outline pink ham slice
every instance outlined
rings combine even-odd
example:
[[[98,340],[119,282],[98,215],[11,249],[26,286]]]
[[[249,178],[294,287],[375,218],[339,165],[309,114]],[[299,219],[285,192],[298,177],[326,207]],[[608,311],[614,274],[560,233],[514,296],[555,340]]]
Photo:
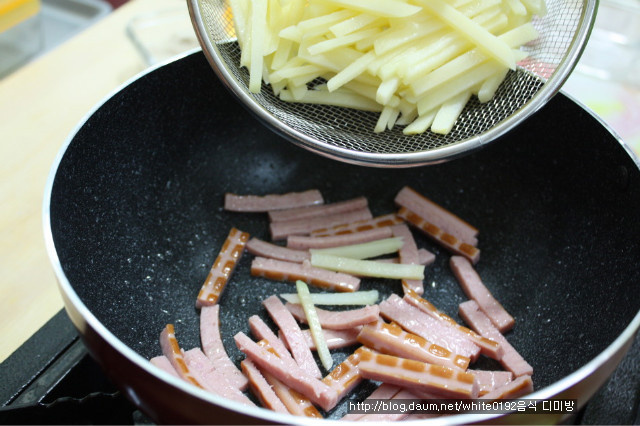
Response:
[[[272,374],[277,378],[292,388],[306,396],[315,404],[328,411],[336,405],[337,401],[337,396],[336,392],[320,380],[311,376],[305,371],[299,367],[293,368],[282,360],[277,356],[254,342],[243,333],[238,333],[234,338],[239,349],[247,355],[259,368]]]
[[[247,243],[246,247],[247,251],[257,256],[298,263],[301,263],[306,260],[310,260],[310,252],[307,250],[301,250],[293,249],[274,244],[255,238],[251,238]]]
[[[358,197],[353,199],[337,202],[297,208],[283,210],[279,210],[268,212],[270,222],[285,222],[289,221],[314,218],[315,217],[338,214],[368,208],[368,200],[364,197]]]
[[[338,402],[349,393],[362,381],[362,377],[359,373],[358,365],[360,361],[360,355],[364,349],[360,347],[350,355],[341,363],[336,366],[329,374],[321,380],[336,392]]]
[[[444,232],[454,236],[465,243],[476,246],[478,230],[468,223],[446,209],[427,198],[410,187],[406,186],[399,191],[394,201],[398,206],[406,208],[425,218],[429,222],[442,229]]]
[[[357,344],[357,337],[362,327],[356,327],[352,329],[338,330],[323,330],[324,337],[328,347],[330,350],[334,349],[338,349]],[[302,330],[305,340],[312,351],[317,350],[315,343],[309,329]]]
[[[358,421],[384,423],[404,420],[408,417],[409,413],[408,411],[398,411],[387,413],[372,413],[366,414],[358,419]],[[402,389],[390,398],[392,400],[400,399],[398,400],[415,400],[419,398],[411,391],[407,389]]]
[[[157,356],[150,359],[151,364],[157,367],[175,377],[181,378],[180,377],[175,369],[167,357],[163,355]]]
[[[370,219],[373,216],[368,208],[361,209],[335,214],[310,218],[308,219],[301,219],[284,222],[272,222],[269,227],[272,240],[278,240],[283,239],[290,235],[306,235],[316,229],[328,227],[360,220]]]
[[[433,393],[444,398],[476,398],[478,394],[478,389],[472,374],[460,370],[384,354],[378,354],[365,350],[360,355],[359,371],[364,378],[381,381],[403,387],[408,389]]]
[[[246,359],[241,362],[241,367],[243,372],[248,378],[251,391],[258,399],[263,407],[267,408],[280,413],[289,413],[287,408],[275,393],[260,371],[250,359]]]
[[[472,265],[466,258],[459,256],[452,256],[450,259],[450,266],[460,285],[469,299],[475,300],[481,310],[485,313],[502,334],[514,327],[515,320],[493,296],[489,290],[483,283],[480,277]]]
[[[282,333],[283,340],[289,349],[298,366],[312,377],[321,378],[321,373],[311,351],[307,345],[301,330],[292,314],[287,309],[277,296],[271,296],[264,300],[263,304],[267,310],[270,316],[277,325]]]
[[[393,237],[401,237],[403,240],[403,244],[399,251],[399,259],[401,264],[420,264],[420,260],[417,246],[410,230],[406,224],[402,224],[398,225],[395,225],[391,227]],[[424,294],[423,280],[402,280],[403,286],[407,285],[419,294]]]
[[[199,308],[216,304],[221,296],[227,283],[243,253],[246,243],[249,238],[249,234],[232,227],[208,275],[197,297],[196,303],[196,307]]]
[[[273,280],[294,282],[298,280],[304,281],[308,284],[317,287],[329,290],[343,292],[350,292],[357,291],[360,285],[360,279],[351,275],[347,274],[314,267],[306,261],[301,264],[259,257],[255,257],[252,262],[251,267],[251,274]]]
[[[513,380],[513,374],[509,371],[500,371],[478,370],[466,370],[474,375],[479,387],[479,396],[482,396],[492,391],[508,384]]]
[[[429,251],[421,247],[418,251],[418,260],[419,260],[418,264],[424,265],[428,265],[432,264],[435,260],[435,255]],[[396,263],[400,263],[400,259],[396,257],[392,258],[387,258],[377,259],[377,261],[381,262]]]
[[[295,415],[311,417],[323,417],[320,413],[313,405],[309,399],[280,381],[272,374],[267,371],[261,371],[261,374],[290,413]],[[252,321],[251,331],[267,337],[257,342],[259,346],[274,354],[294,369],[298,367],[294,360],[283,344],[268,327],[264,322],[255,319],[259,317],[254,316]]]
[[[200,388],[204,388],[204,386],[195,378],[185,362],[182,351],[176,338],[173,324],[167,324],[160,334],[160,343],[163,354],[168,360],[180,378]]]
[[[355,233],[351,234],[340,235],[324,237],[320,237],[297,235],[293,235],[287,238],[287,247],[294,249],[304,250],[309,249],[318,249],[335,247],[363,243],[391,237],[392,233],[390,227],[383,227]]]
[[[378,305],[369,305],[362,308],[350,310],[336,311],[331,311],[315,307],[321,325],[323,329],[338,330],[352,329],[352,328],[378,320],[380,310]],[[299,322],[306,324],[307,320],[302,305],[298,304],[286,303],[285,306]]]
[[[494,390],[482,396],[483,399],[493,400],[504,399],[515,399],[524,396],[533,392],[533,382],[531,376],[527,375],[518,377],[507,384],[497,388]]]
[[[393,294],[379,304],[381,316],[390,321],[396,322],[404,329],[414,334],[416,334],[431,342],[443,347],[456,354],[469,358],[473,362],[476,360],[480,352],[480,348],[475,344],[467,339],[463,333],[446,325],[421,311],[415,307],[409,304],[397,295]]]
[[[470,362],[470,359],[453,353],[447,349],[432,343],[417,335],[405,332],[401,327],[395,324],[389,324],[382,321],[377,323],[363,326],[358,338],[359,342],[368,347],[376,350],[381,353],[392,355],[457,369],[466,370]]]
[[[383,383],[373,391],[367,398],[373,400],[373,399],[388,400],[392,399],[395,395],[402,391],[402,388],[388,383]],[[356,421],[368,414],[366,413],[349,413],[341,418],[341,420],[350,421]]]
[[[308,398],[288,386],[278,379],[272,374],[265,371],[263,375],[275,393],[292,415],[316,418],[322,418],[323,416],[311,402]]]
[[[292,363],[293,364],[297,364],[283,342],[269,327],[258,315],[254,315],[249,318],[249,324],[252,334],[259,340],[263,340],[267,341],[275,352],[283,361]]]
[[[419,295],[410,288],[403,285],[403,289],[405,293],[403,300],[445,324],[454,328],[463,333],[471,341],[480,347],[483,354],[493,359],[499,360],[502,356],[503,352],[499,344],[493,340],[484,337],[458,323],[450,317],[437,309],[433,304]]]
[[[184,352],[184,358],[187,365],[194,375],[203,386],[207,390],[218,395],[246,405],[254,406],[255,404],[233,384],[229,383],[222,370],[216,368],[202,351],[198,347]]]
[[[512,372],[516,377],[533,374],[533,369],[513,347],[502,334],[493,324],[490,320],[480,309],[477,303],[473,299],[459,304],[459,313],[462,319],[473,328],[476,332],[485,337],[494,340],[500,344],[504,352],[502,358],[499,360],[503,367]]]
[[[229,383],[241,390],[245,390],[248,384],[248,380],[230,359],[224,347],[220,332],[219,319],[219,305],[206,306],[201,309],[200,320],[200,336],[202,348],[205,354],[215,367],[221,370]]]
[[[445,232],[440,228],[418,214],[402,206],[396,214],[408,223],[421,231],[435,242],[450,252],[467,257],[471,262],[475,264],[479,261],[481,251],[474,246],[463,241],[452,235]]]
[[[295,208],[325,203],[320,191],[313,189],[302,192],[294,192],[283,194],[268,194],[263,196],[255,195],[240,195],[229,193],[225,193],[224,204],[224,209],[229,211],[242,212],[266,212],[276,210]]]
[[[403,223],[403,220],[394,213],[374,217],[370,219],[352,222],[350,223],[338,225],[328,228],[324,228],[313,230],[311,233],[312,236],[323,237],[339,235],[344,235],[359,232],[368,231],[375,228],[381,228]]]

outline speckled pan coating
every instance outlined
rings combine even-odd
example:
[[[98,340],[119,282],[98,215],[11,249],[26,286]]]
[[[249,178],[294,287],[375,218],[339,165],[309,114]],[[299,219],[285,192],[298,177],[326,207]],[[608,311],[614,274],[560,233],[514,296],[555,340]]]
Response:
[[[533,366],[536,389],[548,386],[592,360],[626,328],[640,308],[640,174],[637,164],[604,126],[566,97],[560,94],[529,120],[501,140],[474,154],[443,164],[413,169],[377,169],[345,164],[314,155],[287,142],[263,127],[233,99],[212,73],[202,54],[196,53],[158,69],[133,82],[95,111],[72,139],[57,169],[51,194],[50,213],[53,241],[65,276],[83,303],[115,336],[146,359],[160,354],[158,335],[167,322],[175,324],[176,336],[185,350],[198,345],[198,314],[194,300],[231,226],[268,240],[267,215],[225,212],[221,209],[224,192],[260,194],[320,189],[329,203],[366,195],[374,216],[394,211],[393,198],[401,187],[409,184],[478,228],[481,253],[477,271],[494,295],[516,319],[516,326],[506,337]],[[260,302],[271,294],[294,291],[292,285],[249,276],[250,254],[244,254],[220,301],[223,338],[234,361],[243,359],[231,339],[239,330],[249,334],[248,318],[255,313],[269,320]],[[465,298],[448,266],[449,254],[416,233],[417,244],[436,253],[436,261],[426,269],[425,296],[441,310],[457,319],[457,306]],[[367,279],[361,288],[401,293],[400,282]],[[484,358],[479,366],[488,369],[497,367]],[[363,396],[372,390],[366,384],[356,390]],[[341,416],[346,408],[340,404],[331,414]],[[340,362],[350,350],[340,350],[335,359]]]

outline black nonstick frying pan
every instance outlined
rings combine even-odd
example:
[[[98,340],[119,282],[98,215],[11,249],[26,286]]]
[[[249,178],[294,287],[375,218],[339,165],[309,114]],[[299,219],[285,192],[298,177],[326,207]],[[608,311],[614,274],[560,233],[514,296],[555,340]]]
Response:
[[[320,189],[329,203],[365,194],[375,215],[394,211],[393,197],[402,186],[410,185],[479,228],[481,257],[476,270],[517,322],[507,337],[534,368],[535,398],[576,398],[582,405],[611,374],[640,327],[640,175],[638,160],[602,123],[564,95],[559,95],[522,125],[501,140],[474,154],[443,164],[412,169],[378,169],[344,164],[301,150],[261,126],[218,82],[200,51],[139,76],[91,112],[70,137],[52,168],[44,204],[44,224],[47,245],[69,315],[93,355],[129,398],[158,423],[232,423],[299,422],[305,419],[277,415],[262,409],[249,409],[203,392],[153,368],[146,360],[161,353],[158,337],[166,323],[175,323],[177,337],[184,350],[200,345],[195,297],[231,226],[268,240],[267,219],[264,215],[232,213],[222,210],[223,193],[260,194]],[[244,255],[220,302],[223,339],[232,358],[238,363],[243,357],[232,341],[237,331],[249,332],[246,319],[253,314],[266,315],[259,301],[270,295],[294,291],[292,285],[250,276],[251,254]],[[416,233],[418,244],[436,253],[436,263],[426,269],[425,296],[444,311],[457,318],[457,305],[466,299],[448,268],[449,254]],[[438,419],[439,423],[499,422],[536,423],[561,420],[560,416],[505,416],[470,414]],[[398,281],[365,279],[362,289],[377,288],[384,296],[401,290]],[[364,398],[373,387],[365,382],[352,397]],[[347,409],[343,403],[326,415],[338,419]],[[497,368],[487,359],[481,359],[478,367]],[[351,349],[334,353],[339,362]]]

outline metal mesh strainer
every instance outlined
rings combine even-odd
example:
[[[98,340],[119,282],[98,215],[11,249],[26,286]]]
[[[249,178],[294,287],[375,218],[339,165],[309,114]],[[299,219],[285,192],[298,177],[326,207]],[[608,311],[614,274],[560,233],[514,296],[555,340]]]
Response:
[[[492,101],[482,104],[473,97],[462,113],[452,131],[445,136],[428,132],[412,136],[404,135],[399,127],[380,133],[373,132],[379,114],[328,106],[285,102],[274,96],[272,90],[264,86],[260,94],[250,93],[248,89],[249,74],[245,68],[240,68],[240,48],[235,40],[232,19],[227,0],[188,0],[191,17],[198,38],[213,69],[233,93],[261,119],[275,130],[300,146],[331,158],[356,164],[383,167],[402,167],[417,166],[445,161],[477,148],[499,137],[536,111],[558,92],[579,58],[593,25],[598,0],[547,0],[546,16],[534,18],[533,23],[541,37],[523,48],[529,55],[528,59],[519,65],[516,71],[510,71]]]

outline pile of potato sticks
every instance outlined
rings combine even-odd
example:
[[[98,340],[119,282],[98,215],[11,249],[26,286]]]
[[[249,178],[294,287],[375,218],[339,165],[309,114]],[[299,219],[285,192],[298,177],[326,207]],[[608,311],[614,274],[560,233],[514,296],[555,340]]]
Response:
[[[260,92],[264,80],[283,101],[341,106],[380,113],[374,132],[381,132],[399,125],[405,134],[418,134],[430,130],[441,135],[450,132],[464,107],[473,95],[482,103],[491,100],[505,77],[526,55],[520,48],[539,36],[531,22],[533,16],[546,14],[545,0],[230,0],[236,34],[242,52],[240,65],[249,69],[249,90],[255,93]]]

